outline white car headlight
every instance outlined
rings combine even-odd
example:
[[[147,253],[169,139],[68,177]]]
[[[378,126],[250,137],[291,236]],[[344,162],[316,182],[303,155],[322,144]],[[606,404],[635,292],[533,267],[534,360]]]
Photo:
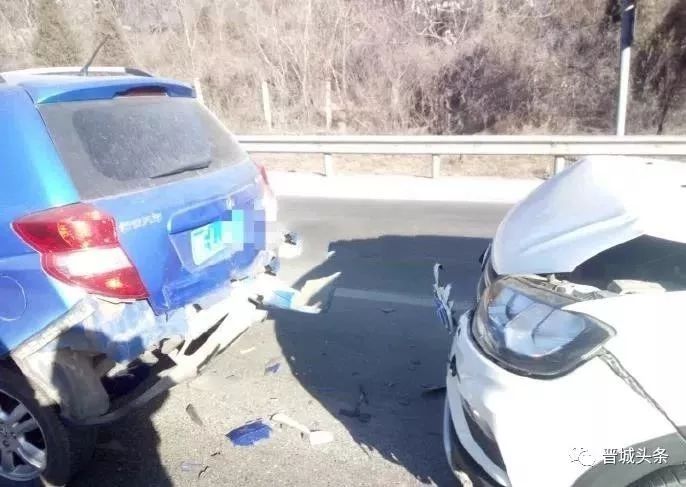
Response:
[[[508,277],[494,282],[484,293],[472,323],[472,336],[485,354],[505,368],[523,375],[554,377],[567,373],[592,356],[615,332],[611,327],[588,316],[560,309],[575,302],[575,300],[516,278]]]

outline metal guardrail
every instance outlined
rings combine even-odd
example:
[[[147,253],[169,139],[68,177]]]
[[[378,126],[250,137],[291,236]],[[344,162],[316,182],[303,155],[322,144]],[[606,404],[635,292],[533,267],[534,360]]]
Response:
[[[371,136],[367,135],[351,136],[338,136],[244,135],[236,137],[249,153],[323,153],[324,173],[329,176],[334,174],[333,154],[432,155],[432,177],[440,176],[441,155],[529,155],[553,157],[553,173],[561,171],[565,165],[565,158],[592,155],[663,156],[686,156],[686,137],[680,136],[503,136],[495,135],[459,136]]]

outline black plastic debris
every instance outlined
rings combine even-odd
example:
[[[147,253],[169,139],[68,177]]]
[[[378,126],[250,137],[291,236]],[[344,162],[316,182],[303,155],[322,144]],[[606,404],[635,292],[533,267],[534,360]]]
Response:
[[[430,399],[441,398],[444,394],[446,390],[446,386],[423,386],[424,389],[421,394],[422,398]]]
[[[369,405],[369,402],[367,394],[363,386],[360,384],[358,387],[359,391],[359,395],[358,402],[361,406],[361,404]]]
[[[368,423],[371,418],[371,414],[362,412],[361,408],[363,404],[369,405],[369,401],[365,390],[361,384],[359,387],[359,394],[355,409],[354,410],[344,409],[340,409],[339,413],[344,416],[358,419],[361,423]]]

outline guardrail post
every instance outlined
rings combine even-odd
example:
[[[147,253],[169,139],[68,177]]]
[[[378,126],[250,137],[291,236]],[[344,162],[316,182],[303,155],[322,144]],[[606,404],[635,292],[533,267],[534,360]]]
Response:
[[[332,154],[328,153],[324,153],[324,172],[325,176],[333,176],[334,174],[333,159]]]
[[[432,154],[432,178],[437,178],[440,176],[441,156],[441,155],[434,154],[433,156]]]
[[[566,161],[564,157],[559,156],[555,156],[554,161],[553,170],[553,174],[557,174],[563,171],[565,167],[566,163]]]
[[[330,132],[332,125],[332,109],[331,86],[331,79],[327,78],[325,82],[325,108],[326,130]]]
[[[261,84],[262,106],[267,130],[271,131],[273,126],[272,125],[271,99],[269,91],[269,87],[266,81],[262,81]]]
[[[202,90],[202,86],[199,78],[195,78],[193,82],[194,87],[196,94],[196,99],[197,99],[199,103],[204,105],[204,99]]]

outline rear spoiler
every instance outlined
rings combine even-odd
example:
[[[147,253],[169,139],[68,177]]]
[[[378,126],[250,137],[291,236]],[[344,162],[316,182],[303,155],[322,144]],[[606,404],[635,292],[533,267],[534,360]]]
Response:
[[[163,91],[168,97],[180,97],[195,98],[196,94],[192,86],[175,80],[153,77],[125,76],[118,77],[80,76],[56,77],[49,83],[45,82],[45,76],[33,78],[29,76],[20,82],[20,86],[24,88],[35,104],[39,104],[111,99],[128,93]]]

